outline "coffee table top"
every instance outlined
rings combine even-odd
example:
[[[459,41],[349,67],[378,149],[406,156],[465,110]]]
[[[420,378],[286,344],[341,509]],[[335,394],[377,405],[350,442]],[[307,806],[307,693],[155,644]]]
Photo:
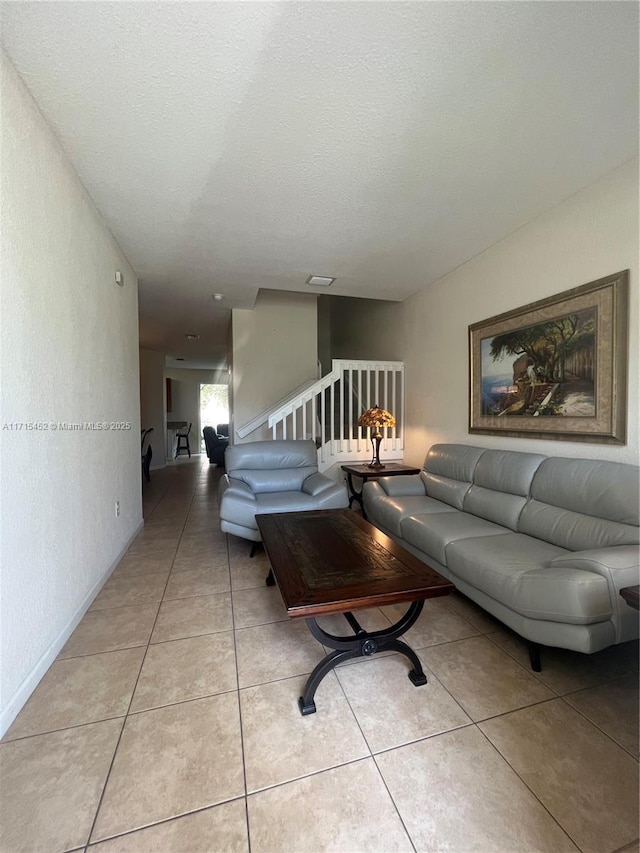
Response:
[[[454,590],[453,585],[430,567],[415,557],[356,513],[346,509],[256,515],[256,521],[288,614],[292,617],[312,617],[445,595]]]

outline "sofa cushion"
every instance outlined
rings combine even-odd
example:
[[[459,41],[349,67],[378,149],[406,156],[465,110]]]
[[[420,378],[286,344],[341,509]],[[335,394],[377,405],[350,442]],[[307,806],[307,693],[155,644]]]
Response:
[[[636,544],[638,540],[638,528],[575,512],[542,502],[532,500],[527,503],[521,514],[518,527],[521,532],[572,551],[587,550],[614,546]]]
[[[513,533],[497,537],[482,537],[459,540],[448,545],[446,551],[448,569],[456,576],[504,605],[529,618],[573,624],[589,624],[611,618],[612,610],[606,579],[593,572],[565,567],[552,567],[549,562],[567,552],[556,546],[521,534]]]
[[[638,469],[634,466],[619,463],[582,459],[548,458],[542,463],[534,476],[531,491],[531,499],[522,511],[518,526],[519,531],[574,551],[621,545],[637,544],[639,540],[639,496]]]
[[[449,504],[458,510],[462,510],[464,497],[471,485],[476,464],[483,453],[483,449],[471,446],[459,445],[439,444],[433,446],[429,451],[425,460],[424,469],[420,475],[425,485],[427,495],[438,500]]]
[[[489,520],[516,531],[520,514],[525,505],[531,486],[533,476],[545,457],[539,454],[534,454],[510,451],[487,450],[481,456],[474,471],[473,482],[464,499],[464,511]]]
[[[369,500],[372,490],[367,488],[370,484],[365,485],[365,506],[367,514],[372,523],[378,524],[396,536],[402,536],[401,524],[404,519],[410,516],[420,514],[438,514],[442,513],[455,514],[459,512],[449,505],[425,496],[385,497],[376,497]]]
[[[401,520],[401,535],[410,544],[424,552],[429,557],[433,557],[443,565],[447,565],[446,558],[446,547],[450,542],[468,537],[491,536],[497,536],[509,533],[506,529],[498,525],[464,512],[456,511],[445,513],[414,515]]]

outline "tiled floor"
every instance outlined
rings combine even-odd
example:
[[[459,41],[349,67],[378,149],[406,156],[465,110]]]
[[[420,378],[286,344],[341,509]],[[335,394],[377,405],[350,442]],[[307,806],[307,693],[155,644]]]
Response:
[[[430,683],[417,689],[408,681],[406,659],[393,655],[347,663],[326,678],[316,694],[318,714],[301,718],[296,704],[305,676],[324,653],[302,623],[288,621],[277,590],[263,585],[268,565],[263,553],[250,560],[248,543],[219,533],[216,491],[220,471],[197,459],[154,473],[145,493],[146,525],[0,744],[1,816],[0,849],[5,853],[86,850],[98,853],[241,853],[437,851],[491,853],[638,850],[638,651],[632,643],[590,657],[550,649],[543,654],[543,672],[531,673],[523,642],[459,594],[429,603],[408,638],[424,662]],[[395,608],[367,612],[362,621],[376,627],[395,617]]]

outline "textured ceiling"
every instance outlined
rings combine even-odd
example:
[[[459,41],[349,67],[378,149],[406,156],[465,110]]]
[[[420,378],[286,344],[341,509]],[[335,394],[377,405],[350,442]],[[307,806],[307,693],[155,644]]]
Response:
[[[402,300],[638,153],[638,8],[635,3],[601,2],[42,2],[22,1],[1,4],[2,42],[140,278],[141,343],[146,346],[184,356],[186,331],[201,334],[188,355],[222,357],[230,307],[252,307],[258,288],[308,290],[304,283],[310,273],[338,277],[330,294]],[[223,304],[210,300],[214,291],[226,294]]]

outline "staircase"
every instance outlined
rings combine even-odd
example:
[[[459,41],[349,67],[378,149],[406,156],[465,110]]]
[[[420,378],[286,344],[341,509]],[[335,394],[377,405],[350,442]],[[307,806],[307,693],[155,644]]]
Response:
[[[273,439],[312,439],[317,444],[319,470],[323,471],[338,463],[370,460],[373,453],[367,429],[357,426],[358,417],[375,404],[395,415],[396,428],[382,430],[381,457],[401,458],[404,448],[404,366],[402,362],[347,360],[332,360],[332,371],[315,382],[308,383],[288,397],[237,430],[239,438],[246,438],[256,429],[268,423]]]

